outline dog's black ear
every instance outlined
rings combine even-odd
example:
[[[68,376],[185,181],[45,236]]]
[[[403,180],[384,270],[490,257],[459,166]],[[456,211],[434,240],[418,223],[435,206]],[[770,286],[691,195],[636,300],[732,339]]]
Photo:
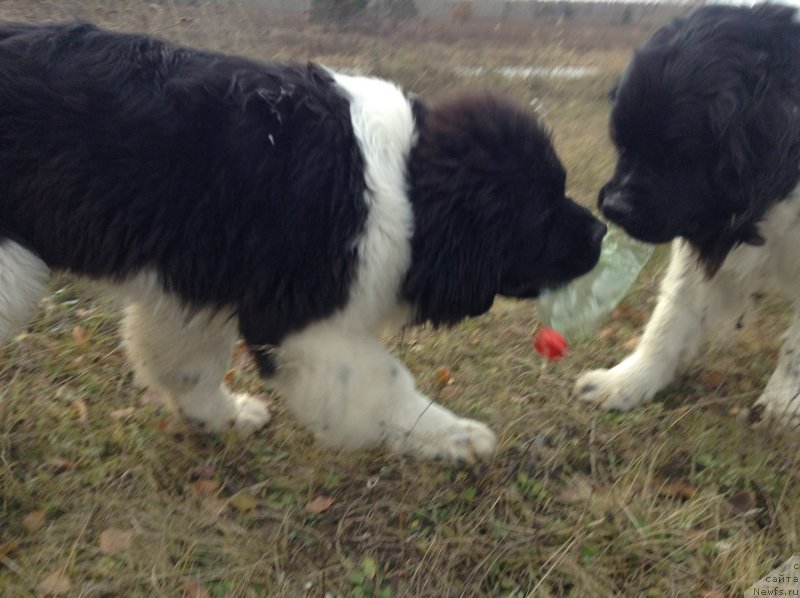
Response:
[[[416,322],[430,322],[436,326],[454,324],[467,317],[479,315],[489,310],[499,289],[503,248],[511,225],[497,226],[499,221],[491,218],[491,207],[484,204],[492,199],[478,197],[485,192],[476,189],[470,196],[462,196],[458,193],[450,194],[415,210],[415,232],[412,244],[412,263],[403,288],[403,297],[412,304]],[[462,197],[469,201],[458,202]]]
[[[753,156],[746,124],[743,120],[743,110],[744,102],[748,100],[742,97],[744,91],[730,89],[719,93],[715,99],[709,103],[708,115],[712,138],[719,147],[725,148],[724,154],[720,156],[720,162],[717,168],[721,176],[741,176],[752,161]]]
[[[414,307],[418,320],[441,324],[452,324],[466,317],[478,315],[488,310],[499,290],[519,208],[525,201],[537,201],[536,183],[544,181],[555,189],[563,179],[563,170],[546,132],[534,114],[498,95],[471,91],[454,94],[438,102],[429,109],[419,106],[414,114],[424,114],[418,124],[419,136],[409,160],[410,195],[414,212],[414,232],[412,242],[412,261],[402,294]]]

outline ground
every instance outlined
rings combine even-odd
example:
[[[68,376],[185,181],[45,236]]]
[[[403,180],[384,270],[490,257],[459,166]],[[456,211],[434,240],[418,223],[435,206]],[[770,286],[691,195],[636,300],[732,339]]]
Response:
[[[583,369],[613,364],[631,348],[651,309],[666,254],[661,248],[626,300],[592,338],[574,344],[565,360],[546,364],[532,351],[531,335],[538,325],[535,302],[498,301],[489,314],[447,331],[415,329],[385,340],[410,367],[424,390],[458,413],[485,421],[500,435],[499,452],[492,462],[470,468],[392,458],[381,452],[338,454],[317,447],[258,378],[244,351],[238,351],[228,376],[233,388],[266,394],[275,416],[268,428],[248,441],[204,436],[173,424],[152,394],[135,389],[117,336],[117,309],[88,284],[63,277],[55,280],[38,316],[0,354],[0,595],[161,596],[693,596],[735,596],[800,549],[800,446],[794,433],[754,429],[737,414],[754,402],[774,367],[787,306],[768,296],[750,326],[738,335],[713,346],[652,404],[626,415],[599,414],[569,397],[573,381]],[[569,194],[589,206],[614,163],[607,137],[607,91],[635,46],[653,26],[599,27],[569,23],[424,23],[328,29],[237,3],[7,0],[0,4],[0,19],[87,18],[126,30],[145,30],[181,42],[268,59],[308,59],[389,77],[427,96],[459,86],[489,86],[541,110],[569,173]],[[594,66],[594,76],[576,80],[548,78],[510,79],[488,72],[470,79],[456,75],[455,68],[477,66]]]

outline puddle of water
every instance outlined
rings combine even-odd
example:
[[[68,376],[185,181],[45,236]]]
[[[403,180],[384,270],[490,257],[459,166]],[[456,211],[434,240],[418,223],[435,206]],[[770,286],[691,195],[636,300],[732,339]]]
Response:
[[[492,72],[507,78],[517,78],[526,79],[539,77],[544,78],[569,79],[570,80],[581,79],[597,75],[600,71],[594,66],[557,66],[553,67],[535,66],[501,66],[495,67],[473,66],[471,67],[457,67],[454,71],[457,75],[465,77],[475,77]]]

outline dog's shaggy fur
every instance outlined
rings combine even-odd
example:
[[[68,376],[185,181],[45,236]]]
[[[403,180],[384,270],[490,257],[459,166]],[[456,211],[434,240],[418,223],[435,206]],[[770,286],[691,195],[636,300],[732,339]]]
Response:
[[[461,94],[429,107],[382,80],[340,75],[316,65],[263,64],[241,58],[178,47],[147,36],[112,33],[87,24],[0,26],[0,341],[28,319],[54,268],[108,282],[127,305],[123,335],[138,381],[162,390],[180,414],[215,431],[231,425],[251,433],[270,419],[265,405],[250,397],[232,395],[222,383],[232,345],[240,334],[248,343],[264,376],[271,376],[292,411],[327,445],[352,449],[383,444],[390,450],[419,456],[469,460],[491,454],[497,439],[484,424],[458,417],[417,392],[410,372],[381,346],[376,335],[387,320],[447,325],[488,310],[497,294],[524,298],[585,272],[595,264],[605,226],[564,195],[565,174],[546,133],[532,115],[493,95]]]
[[[662,28],[635,54],[614,91],[610,132],[620,155],[614,175],[601,191],[598,202],[605,216],[623,226],[631,235],[652,243],[674,240],[672,259],[652,317],[635,352],[612,369],[589,372],[577,380],[577,395],[611,409],[628,409],[646,401],[672,380],[678,368],[696,354],[705,335],[739,326],[752,296],[767,289],[778,290],[794,300],[800,299],[800,59],[800,26],[795,9],[772,4],[753,7],[706,6]],[[781,418],[800,415],[800,320],[789,329],[777,368],[758,402],[766,414]]]

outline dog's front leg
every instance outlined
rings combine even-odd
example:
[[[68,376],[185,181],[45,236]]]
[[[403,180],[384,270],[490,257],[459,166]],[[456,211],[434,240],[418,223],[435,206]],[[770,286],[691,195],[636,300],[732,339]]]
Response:
[[[777,422],[797,427],[800,423],[800,315],[796,311],[793,322],[786,335],[777,366],[762,394],[755,404],[752,416],[767,422]]]
[[[469,462],[490,457],[494,452],[497,440],[493,432],[480,422],[460,417],[417,392],[412,374],[374,338],[364,335],[348,335],[318,329],[291,336],[280,348],[277,384],[290,409],[301,422],[312,430],[320,443],[333,448],[353,450],[383,445],[394,453],[406,454],[419,458]]]
[[[678,369],[695,356],[705,336],[712,331],[716,331],[726,325],[733,329],[746,307],[747,291],[728,273],[721,271],[712,278],[707,279],[687,243],[681,240],[673,242],[671,260],[660,290],[658,302],[635,351],[613,368],[595,370],[582,374],[575,386],[575,394],[580,399],[598,404],[602,409],[624,411],[651,400],[656,393],[672,381]]]

